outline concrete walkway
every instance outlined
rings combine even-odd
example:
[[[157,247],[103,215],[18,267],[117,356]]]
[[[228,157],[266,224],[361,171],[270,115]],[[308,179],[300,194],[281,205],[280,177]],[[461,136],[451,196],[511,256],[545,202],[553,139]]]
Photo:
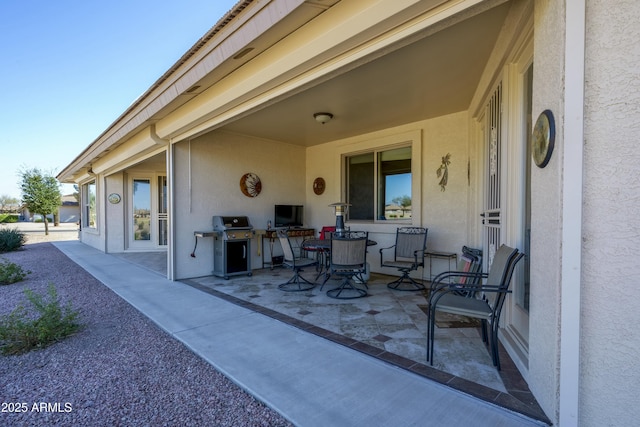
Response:
[[[546,425],[464,394],[278,321],[222,300],[181,283],[170,281],[157,274],[119,258],[96,250],[77,241],[60,241],[52,243],[78,264],[166,331],[240,386],[298,426],[521,426],[537,426]]]

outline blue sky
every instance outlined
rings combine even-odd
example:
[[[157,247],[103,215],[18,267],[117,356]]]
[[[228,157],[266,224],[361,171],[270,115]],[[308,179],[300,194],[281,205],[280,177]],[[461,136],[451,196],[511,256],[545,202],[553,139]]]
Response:
[[[72,161],[112,123],[230,9],[236,4],[238,0],[183,0],[179,1],[123,0],[98,1],[76,0],[1,0],[0,5],[0,51],[2,62],[0,75],[0,194],[20,198],[19,171],[24,168],[37,168],[55,175]],[[67,193],[73,188],[65,187],[63,193]]]
[[[391,204],[393,199],[396,197],[408,196],[411,197],[411,174],[400,174],[398,175],[391,175],[387,177],[386,196],[385,204]]]

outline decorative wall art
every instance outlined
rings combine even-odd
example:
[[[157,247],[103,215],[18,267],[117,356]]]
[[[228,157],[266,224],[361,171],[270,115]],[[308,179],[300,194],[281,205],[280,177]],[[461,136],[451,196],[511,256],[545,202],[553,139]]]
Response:
[[[108,201],[112,204],[117,204],[121,201],[121,197],[120,194],[116,193],[110,193],[108,197]]]
[[[532,141],[532,156],[537,166],[543,168],[547,165],[551,157],[554,148],[555,138],[555,123],[553,113],[547,109],[540,114],[533,128]]]
[[[314,180],[313,185],[313,190],[316,195],[320,195],[324,193],[326,185],[325,180],[321,177],[319,177]]]
[[[446,186],[448,182],[448,167],[450,164],[451,153],[447,153],[442,159],[442,163],[436,171],[437,177],[440,178],[439,184],[441,188],[441,192],[446,190]]]
[[[256,174],[252,173],[246,173],[241,177],[240,182],[240,188],[243,194],[248,197],[256,197],[260,194],[262,187],[260,178]]]

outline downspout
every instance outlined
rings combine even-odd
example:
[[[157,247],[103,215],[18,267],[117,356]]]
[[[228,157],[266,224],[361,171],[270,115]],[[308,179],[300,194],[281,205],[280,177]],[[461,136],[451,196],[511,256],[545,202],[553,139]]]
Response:
[[[579,421],[580,354],[581,310],[582,221],[583,175],[584,106],[585,40],[586,0],[570,0],[565,2],[566,8],[565,17],[566,21],[564,79],[565,90],[564,103],[564,142],[562,200],[562,212],[561,285],[559,401],[559,426],[577,426]]]

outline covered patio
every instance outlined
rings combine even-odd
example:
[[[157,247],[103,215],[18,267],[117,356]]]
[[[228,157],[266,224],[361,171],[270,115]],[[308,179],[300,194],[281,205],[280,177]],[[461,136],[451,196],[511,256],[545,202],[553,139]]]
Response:
[[[395,277],[373,272],[368,282],[368,297],[351,300],[337,300],[326,296],[326,290],[337,286],[329,281],[321,291],[319,286],[304,292],[283,292],[276,287],[291,276],[291,270],[277,267],[254,270],[252,276],[236,276],[227,280],[214,276],[206,276],[180,281],[204,292],[270,317],[391,364],[493,403],[538,419],[546,418],[519,372],[506,352],[501,348],[501,371],[497,371],[483,342],[478,325],[463,318],[444,315],[437,320],[434,365],[430,366],[426,361],[426,344],[427,316],[425,312],[427,292],[404,292],[390,290],[385,284]],[[164,275],[166,274],[166,253],[156,252],[117,254],[121,258]],[[302,273],[312,281],[316,274],[312,268]]]

